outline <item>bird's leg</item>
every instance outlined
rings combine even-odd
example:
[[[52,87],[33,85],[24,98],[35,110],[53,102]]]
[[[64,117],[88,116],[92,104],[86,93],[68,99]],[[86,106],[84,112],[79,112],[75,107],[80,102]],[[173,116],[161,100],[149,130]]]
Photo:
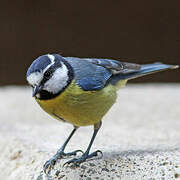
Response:
[[[53,167],[58,159],[60,159],[66,156],[70,156],[75,155],[79,152],[83,152],[82,153],[84,152],[81,150],[77,150],[67,153],[64,152],[66,146],[73,135],[77,129],[79,127],[74,127],[73,131],[72,131],[67,139],[62,146],[57,152],[50,160],[46,161],[46,162],[43,167],[45,173],[47,173],[48,171],[48,174]]]
[[[102,154],[103,153],[99,150],[96,151],[90,154],[89,153],[91,147],[93,142],[94,142],[95,136],[96,138],[97,133],[101,126],[101,122],[100,122],[94,125],[94,132],[88,147],[85,153],[79,158],[75,158],[68,161],[63,165],[65,166],[67,164],[71,164],[71,163],[77,166],[79,166],[80,163],[81,165],[81,163],[86,161],[86,159],[88,159],[98,155],[98,153]]]
[[[69,141],[77,129],[77,127],[74,127],[73,131],[71,133],[60,149],[57,151],[56,155],[60,158],[67,156],[70,156],[78,154],[76,153],[78,152],[82,152],[83,154],[83,151],[81,150],[77,150],[67,153],[64,152],[64,150]]]

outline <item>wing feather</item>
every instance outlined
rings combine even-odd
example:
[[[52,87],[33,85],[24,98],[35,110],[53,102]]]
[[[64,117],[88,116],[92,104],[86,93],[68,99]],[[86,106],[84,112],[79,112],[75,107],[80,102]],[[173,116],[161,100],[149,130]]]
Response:
[[[137,72],[140,68],[141,70],[141,65],[130,63],[122,62],[114,60],[108,59],[87,58],[68,57],[64,58],[70,63],[73,68],[75,73],[77,84],[83,89],[88,91],[99,90],[105,87],[107,83],[114,79],[117,76],[123,76],[130,73]]]
[[[86,58],[84,59],[90,62],[99,66],[105,67],[107,69],[111,71],[113,75],[118,74],[122,74],[120,73],[124,74],[137,71],[140,69],[141,69],[141,65],[133,63],[122,62],[120,61],[108,59],[101,59],[91,58],[93,59],[89,58]]]

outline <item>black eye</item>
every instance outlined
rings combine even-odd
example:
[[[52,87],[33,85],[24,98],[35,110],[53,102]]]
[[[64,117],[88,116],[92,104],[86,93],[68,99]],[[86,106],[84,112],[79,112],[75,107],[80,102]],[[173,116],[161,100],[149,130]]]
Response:
[[[50,71],[46,71],[44,74],[44,77],[48,79],[50,78],[51,74],[51,72]]]

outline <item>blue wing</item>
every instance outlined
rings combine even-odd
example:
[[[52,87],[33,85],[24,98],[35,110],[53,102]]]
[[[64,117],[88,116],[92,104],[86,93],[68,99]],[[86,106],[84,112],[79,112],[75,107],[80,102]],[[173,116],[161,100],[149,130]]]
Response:
[[[73,68],[75,76],[76,81],[77,83],[83,90],[88,91],[99,90],[105,87],[105,86],[112,75],[112,72],[104,67],[92,63],[85,59],[72,57],[64,57]]]
[[[141,65],[132,63],[122,62],[114,60],[108,59],[86,58],[65,57],[66,60],[70,63],[74,70],[76,80],[78,85],[85,90],[90,91],[95,90],[99,90],[105,87],[106,84],[110,83],[114,85],[116,85],[117,82],[121,80],[127,80],[139,77],[156,72],[168,69],[173,69],[178,68],[178,66],[162,64],[163,63],[158,63]]]

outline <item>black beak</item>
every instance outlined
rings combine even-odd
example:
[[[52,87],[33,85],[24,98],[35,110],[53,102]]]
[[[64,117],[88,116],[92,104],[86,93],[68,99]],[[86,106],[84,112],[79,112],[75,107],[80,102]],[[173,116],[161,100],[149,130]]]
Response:
[[[35,97],[37,93],[38,93],[42,90],[42,86],[35,86],[33,90],[33,92],[32,96]]]

